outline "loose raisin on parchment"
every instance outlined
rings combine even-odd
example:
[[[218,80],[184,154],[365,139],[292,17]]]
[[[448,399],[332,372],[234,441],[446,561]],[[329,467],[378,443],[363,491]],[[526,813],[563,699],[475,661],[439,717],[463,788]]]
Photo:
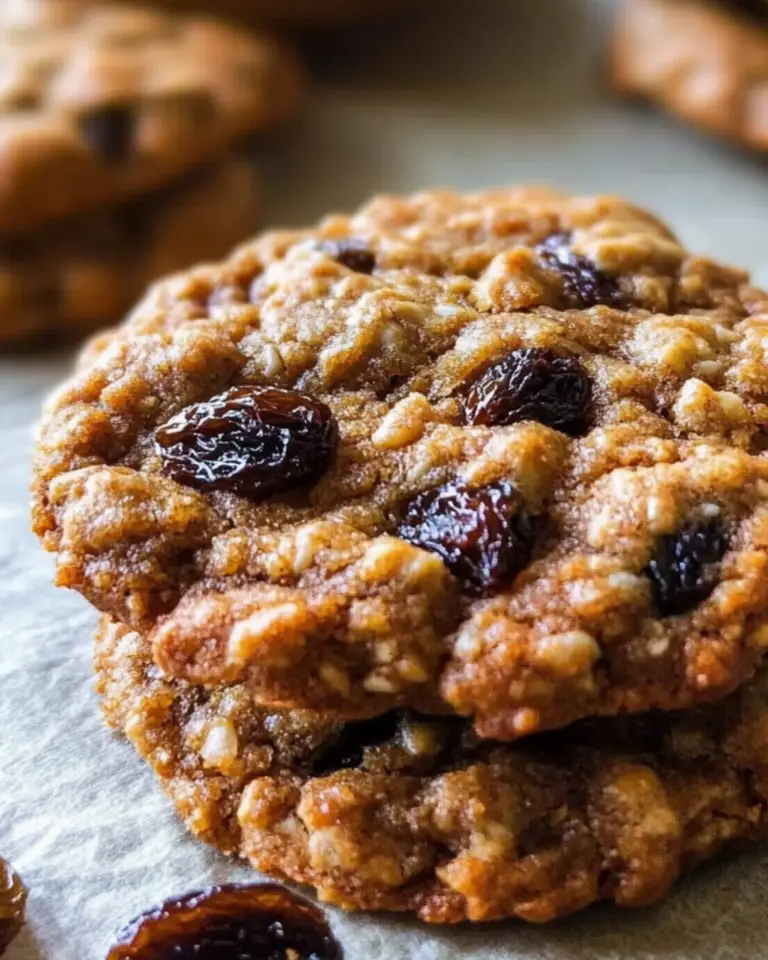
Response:
[[[25,908],[27,896],[27,891],[20,877],[4,859],[0,858],[0,954],[2,954],[11,941],[16,935],[24,922]]]
[[[119,934],[117,942],[108,953],[107,960],[342,960],[342,952],[322,912],[314,905],[276,884],[215,886],[168,901],[136,918]]]

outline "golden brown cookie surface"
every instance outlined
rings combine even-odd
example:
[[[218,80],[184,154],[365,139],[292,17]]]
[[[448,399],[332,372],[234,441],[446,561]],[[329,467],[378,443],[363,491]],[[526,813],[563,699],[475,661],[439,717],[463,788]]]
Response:
[[[0,58],[3,64],[3,81],[0,87],[0,224],[4,236],[29,231],[48,221],[112,204],[171,182],[198,165],[225,153],[232,141],[292,111],[300,94],[301,74],[291,51],[268,37],[248,34],[209,19],[168,15],[138,5],[114,3],[96,5],[85,0],[42,0],[0,5]]]
[[[723,696],[754,673],[768,640],[768,481],[765,343],[768,299],[742,272],[690,255],[658,220],[616,198],[570,198],[538,189],[461,196],[447,192],[376,200],[354,216],[329,218],[319,229],[269,235],[241,248],[224,264],[195,271],[158,287],[119,330],[88,348],[75,375],[47,406],[35,460],[35,530],[58,556],[57,583],[76,588],[101,609],[150,633],[157,661],[169,675],[212,684],[245,682],[263,704],[328,710],[343,716],[371,716],[404,705],[471,716],[482,737],[513,738],[594,714],[678,708]]]
[[[514,915],[533,922],[549,921],[605,898],[623,906],[641,906],[663,897],[679,875],[734,841],[757,841],[768,836],[768,691],[764,677],[721,703],[675,714],[594,721],[510,746],[479,742],[465,721],[429,718],[408,712],[343,725],[302,710],[270,715],[257,706],[243,683],[210,691],[183,681],[164,680],[153,662],[150,645],[139,634],[104,618],[97,638],[95,662],[106,720],[126,735],[152,767],[192,833],[228,852],[247,857],[258,870],[315,887],[322,899],[349,909],[410,911],[429,922],[487,921]]]

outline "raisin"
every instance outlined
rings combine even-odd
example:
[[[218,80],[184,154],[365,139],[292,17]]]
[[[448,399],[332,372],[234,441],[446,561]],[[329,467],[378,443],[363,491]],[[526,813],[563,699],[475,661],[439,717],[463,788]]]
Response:
[[[375,256],[363,240],[354,238],[347,239],[322,241],[320,249],[341,264],[351,270],[359,273],[371,275],[376,265]]]
[[[0,955],[4,952],[23,924],[27,896],[27,892],[20,878],[7,862],[0,858]]]
[[[525,420],[533,420],[570,434],[578,434],[584,432],[593,401],[592,380],[580,362],[574,357],[558,357],[549,350],[537,348],[515,350],[489,368],[473,382],[462,400],[467,423],[487,426],[506,425]]]
[[[392,740],[396,737],[401,719],[396,711],[381,716],[365,720],[346,723],[335,741],[318,755],[313,764],[313,771],[316,775],[323,776],[339,770],[358,768],[363,765],[367,747],[377,746]]]
[[[500,481],[480,489],[471,489],[459,482],[452,482],[418,496],[409,504],[399,534],[404,540],[438,555],[468,593],[481,594],[490,592],[512,579],[529,562],[534,542],[534,523],[524,508],[517,488],[509,481]]]
[[[126,160],[131,150],[135,126],[135,113],[130,105],[114,104],[86,113],[79,118],[79,129],[87,142],[106,162],[117,163]]]
[[[728,540],[717,520],[689,526],[676,534],[662,536],[657,543],[655,553],[648,566],[647,573],[650,578],[655,604],[662,616],[666,616],[687,613],[711,594],[718,582],[717,566],[728,548]]]
[[[599,269],[586,258],[574,253],[571,247],[571,236],[565,233],[557,233],[548,238],[536,248],[538,255],[547,267],[557,272],[562,279],[564,297],[568,307],[576,309],[585,309],[598,305],[621,306],[621,292],[615,280]]]
[[[342,952],[322,912],[315,906],[275,884],[217,886],[168,901],[136,918],[119,934],[117,942],[109,952],[106,960],[245,960],[341,960]]]
[[[336,424],[330,409],[323,403],[294,391],[270,387],[239,386],[204,402],[187,407],[155,432],[155,442],[166,474],[179,482],[201,490],[227,490],[256,501],[291,487],[317,480],[327,467],[334,452],[337,440]]]

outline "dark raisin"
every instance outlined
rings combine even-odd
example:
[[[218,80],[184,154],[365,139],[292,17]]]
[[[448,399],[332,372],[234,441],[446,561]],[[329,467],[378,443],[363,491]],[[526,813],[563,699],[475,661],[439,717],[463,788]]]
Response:
[[[533,420],[570,434],[579,434],[584,432],[593,402],[592,380],[582,364],[575,357],[559,357],[549,350],[537,348],[515,350],[483,372],[472,384],[462,400],[467,423],[486,426],[506,425],[525,420]]]
[[[218,886],[170,900],[138,917],[123,930],[107,956],[107,960],[246,960],[341,960],[342,952],[323,914],[317,907],[275,884]]]
[[[155,432],[155,440],[166,474],[181,483],[203,490],[226,490],[256,500],[301,484],[316,481],[327,467],[335,449],[337,438],[336,425],[330,409],[323,403],[294,391],[268,387],[240,386],[207,401],[187,407]]]
[[[363,240],[355,238],[338,240],[329,240],[321,242],[320,249],[341,264],[351,270],[359,273],[371,275],[376,265],[375,256]]]
[[[103,159],[111,163],[119,163],[127,159],[131,151],[135,127],[135,113],[130,105],[117,104],[103,107],[83,115],[79,119],[79,127],[83,136],[89,145]]]
[[[23,924],[27,896],[27,892],[20,878],[7,862],[0,858],[0,955],[4,952]]]
[[[551,236],[537,247],[537,253],[547,267],[557,272],[562,279],[564,297],[568,308],[585,309],[596,305],[621,306],[621,292],[616,281],[584,257],[574,253],[571,247],[571,238],[569,234],[559,233]]]
[[[460,581],[467,592],[475,594],[488,593],[509,581],[529,563],[534,541],[534,523],[523,506],[519,492],[509,481],[500,481],[480,489],[471,489],[456,481],[417,496],[409,505],[398,533],[404,540],[440,556],[448,568]]]
[[[336,740],[316,757],[313,764],[313,771],[316,775],[323,776],[339,770],[358,768],[363,765],[366,749],[373,746],[378,746],[394,739],[398,731],[400,721],[398,712],[391,712],[374,718],[358,721],[352,721],[345,724]]]
[[[719,579],[717,566],[728,548],[728,540],[717,520],[704,523],[689,526],[675,534],[659,537],[654,555],[648,565],[647,572],[650,577],[655,604],[662,616],[687,613],[711,594]]]

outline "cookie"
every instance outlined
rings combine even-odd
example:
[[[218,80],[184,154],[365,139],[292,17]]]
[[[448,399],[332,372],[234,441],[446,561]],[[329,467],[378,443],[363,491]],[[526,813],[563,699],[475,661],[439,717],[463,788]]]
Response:
[[[615,83],[620,90],[655,101],[673,113],[712,133],[757,150],[768,150],[768,5],[762,0],[741,0],[720,4],[712,0],[626,0],[618,21],[612,57],[612,70]]]
[[[292,27],[315,26],[376,18],[396,12],[409,5],[409,0],[222,0],[216,7],[217,14],[244,21]],[[162,6],[174,9],[204,8],[204,4],[191,0],[162,0]]]
[[[509,746],[478,741],[466,720],[429,718],[406,711],[346,724],[301,711],[270,715],[259,709],[245,683],[212,690],[161,677],[146,638],[104,617],[97,639],[95,663],[106,721],[127,736],[153,769],[191,831],[228,853],[247,857],[256,869],[316,888],[322,899],[348,909],[411,911],[427,922],[488,921],[514,915],[533,922],[549,921],[606,898],[626,907],[645,905],[664,896],[678,876],[735,841],[757,841],[768,837],[768,686],[765,676],[722,703],[676,713],[582,722],[573,728]]]
[[[291,51],[273,39],[243,32],[212,20],[173,16],[130,4],[108,3],[96,6],[86,0],[41,0],[35,3],[0,5],[0,55],[4,68],[0,100],[0,223],[4,236],[30,231],[44,223],[117,202],[168,184],[199,164],[220,157],[234,140],[292,112],[299,98],[303,77]]]
[[[615,198],[573,198],[531,188],[462,196],[449,192],[377,199],[352,217],[329,217],[318,229],[270,234],[240,248],[228,261],[160,284],[113,336],[99,339],[45,409],[35,460],[33,523],[46,548],[57,553],[57,584],[77,589],[98,608],[149,634],[157,662],[168,676],[214,685],[245,681],[261,703],[365,718],[402,706],[472,717],[481,737],[514,738],[590,715],[678,708],[721,697],[754,674],[768,643],[768,384],[765,354],[768,296],[750,285],[746,273],[689,254],[656,218]]]
[[[30,343],[43,335],[76,336],[119,319],[157,278],[200,262],[220,257],[255,230],[259,212],[257,176],[251,162],[232,158],[195,172],[174,185],[110,209],[65,221],[37,234],[0,241],[0,346]]]

